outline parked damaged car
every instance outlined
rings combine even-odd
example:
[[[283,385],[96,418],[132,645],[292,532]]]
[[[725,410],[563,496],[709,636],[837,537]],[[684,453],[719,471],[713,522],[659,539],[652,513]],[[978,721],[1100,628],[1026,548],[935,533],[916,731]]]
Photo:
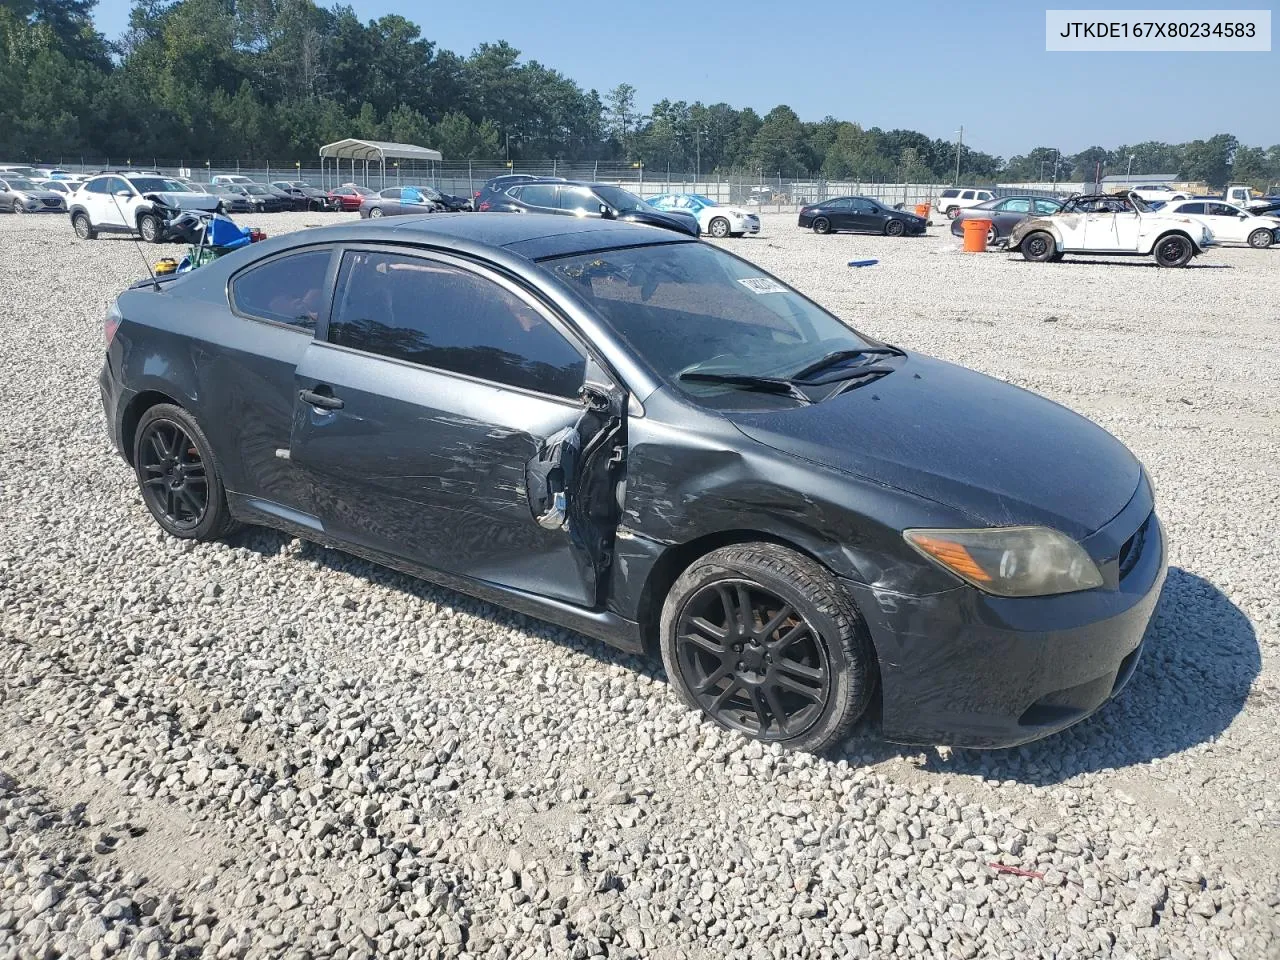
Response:
[[[1031,216],[1050,216],[1062,207],[1062,201],[1045,197],[1023,196],[1012,196],[992,199],[972,207],[961,209],[952,217],[950,230],[954,237],[963,237],[965,220],[984,219],[992,221],[987,233],[987,246],[994,246],[1007,238],[1015,226]]]
[[[1021,252],[1025,259],[1038,262],[1059,261],[1069,254],[1096,256],[1151,256],[1161,267],[1181,267],[1217,243],[1210,229],[1196,220],[1154,208],[1132,191],[1124,195],[1101,194],[1077,195],[1069,198],[1058,212],[1046,217],[1029,218],[1016,225],[1011,232],[1007,250]]]
[[[993,747],[1030,741],[1078,722],[1120,691],[1133,673],[1165,574],[1165,540],[1144,468],[1116,438],[1080,416],[1020,388],[860,333],[755,265],[677,231],[584,217],[446,215],[349,222],[268,239],[171,281],[137,283],[109,307],[100,387],[109,433],[159,527],[177,538],[211,541],[246,523],[279,528],[632,650],[660,654],[676,695],[720,725],[760,739],[814,751],[840,740],[875,701],[889,740]]]

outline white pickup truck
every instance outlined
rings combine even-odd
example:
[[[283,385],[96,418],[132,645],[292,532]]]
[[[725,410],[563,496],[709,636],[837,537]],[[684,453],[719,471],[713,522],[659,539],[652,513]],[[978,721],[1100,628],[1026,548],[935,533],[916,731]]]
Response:
[[[1280,210],[1280,196],[1261,196],[1248,185],[1229,185],[1220,199],[1234,204],[1256,215],[1260,214],[1273,215]]]

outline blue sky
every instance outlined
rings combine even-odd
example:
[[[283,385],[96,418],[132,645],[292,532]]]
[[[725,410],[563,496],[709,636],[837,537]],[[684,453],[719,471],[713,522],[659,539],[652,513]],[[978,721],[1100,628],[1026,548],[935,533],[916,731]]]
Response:
[[[581,17],[512,0],[424,6],[407,0],[350,0],[358,15],[367,20],[394,11],[422,25],[425,37],[464,55],[482,42],[501,39],[601,94],[624,81],[636,87],[642,108],[661,98],[750,106],[762,113],[783,102],[807,121],[830,115],[872,126],[909,128],[949,140],[962,123],[970,146],[1007,157],[1042,144],[1073,152],[1096,143],[1108,147],[1147,140],[1178,142],[1228,132],[1257,147],[1280,143],[1280,113],[1275,103],[1280,53],[1046,53],[1043,4],[899,2],[872,5],[841,0],[812,0],[795,6],[756,0],[707,0],[697,3],[656,0],[619,7],[580,6]],[[99,0],[98,27],[111,39],[126,29],[131,0]],[[1161,0],[1163,8],[1207,8],[1208,4]]]

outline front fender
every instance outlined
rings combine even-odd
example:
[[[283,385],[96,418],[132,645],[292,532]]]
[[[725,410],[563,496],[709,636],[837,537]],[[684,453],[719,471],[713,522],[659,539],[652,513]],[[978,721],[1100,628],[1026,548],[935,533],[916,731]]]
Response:
[[[1019,250],[1022,240],[1032,232],[1041,231],[1049,233],[1054,239],[1057,249],[1062,250],[1062,239],[1060,233],[1048,218],[1033,218],[1022,220],[1012,228],[1006,250],[1011,252]]]

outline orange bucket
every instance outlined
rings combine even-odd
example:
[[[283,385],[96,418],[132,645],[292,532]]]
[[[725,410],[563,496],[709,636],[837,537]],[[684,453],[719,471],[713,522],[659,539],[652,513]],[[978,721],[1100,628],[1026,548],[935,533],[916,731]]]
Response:
[[[964,236],[963,247],[964,252],[985,252],[987,243],[987,235],[992,226],[992,221],[988,219],[967,219],[963,221],[963,232]]]
[[[929,214],[930,205],[927,203],[920,203],[915,205],[915,214],[920,217],[927,219]]]

